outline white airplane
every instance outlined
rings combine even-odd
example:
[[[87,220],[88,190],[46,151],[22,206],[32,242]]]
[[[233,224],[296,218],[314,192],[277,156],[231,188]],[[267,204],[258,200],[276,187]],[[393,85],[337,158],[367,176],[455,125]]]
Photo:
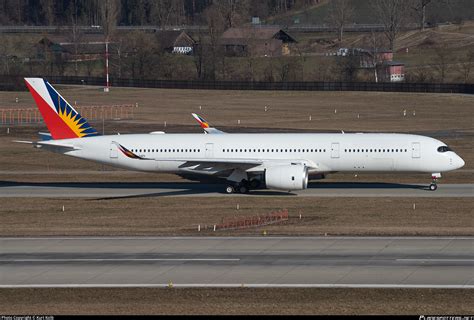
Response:
[[[100,135],[46,80],[39,78],[26,78],[26,83],[38,107],[49,130],[47,134],[41,133],[43,141],[33,142],[24,142],[49,151],[125,169],[147,172],[167,172],[181,174],[188,173],[224,177],[229,182],[225,191],[230,194],[235,192],[246,193],[253,189],[265,188],[289,191],[306,189],[310,178],[324,178],[324,174],[338,172],[393,172],[407,173],[412,172],[431,173],[432,179],[430,190],[436,190],[441,173],[458,169],[464,166],[465,162],[443,142],[432,138],[418,135],[402,134],[312,134],[305,133],[299,134],[286,133],[282,134],[228,134],[213,128],[200,116],[193,114],[204,130],[204,134],[166,134],[162,132],[153,132],[148,134]]]

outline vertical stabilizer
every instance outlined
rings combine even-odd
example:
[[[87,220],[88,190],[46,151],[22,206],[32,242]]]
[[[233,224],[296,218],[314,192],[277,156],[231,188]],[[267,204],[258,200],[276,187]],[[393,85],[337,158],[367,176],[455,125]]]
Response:
[[[49,82],[41,78],[25,78],[25,81],[50,132],[53,139],[57,140],[62,139],[80,138],[93,136],[97,136],[98,132],[90,126],[90,124],[53,88]]]

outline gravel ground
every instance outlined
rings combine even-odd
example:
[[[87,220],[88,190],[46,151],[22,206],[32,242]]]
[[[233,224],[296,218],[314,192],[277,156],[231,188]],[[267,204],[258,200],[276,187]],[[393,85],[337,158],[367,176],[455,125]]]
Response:
[[[436,314],[441,315],[470,314],[474,312],[474,299],[471,290],[433,289],[253,289],[247,288],[233,289],[94,289],[0,289],[0,314],[94,314],[113,315],[136,314],[161,314],[188,315],[211,314],[223,315],[244,314],[298,315],[325,314]]]

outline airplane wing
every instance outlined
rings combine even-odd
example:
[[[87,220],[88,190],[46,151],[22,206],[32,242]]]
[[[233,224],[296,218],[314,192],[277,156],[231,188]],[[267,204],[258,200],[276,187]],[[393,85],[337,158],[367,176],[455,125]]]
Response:
[[[252,172],[263,172],[266,168],[280,165],[299,164],[304,165],[310,169],[318,169],[317,165],[309,161],[303,159],[301,160],[268,160],[246,159],[217,159],[219,158],[211,159],[181,159],[178,158],[174,159],[160,159],[155,161],[161,162],[171,161],[184,162],[180,166],[181,169],[188,169],[191,171],[212,171],[217,172],[240,169],[240,170]]]
[[[226,133],[215,128],[211,128],[208,122],[200,116],[194,113],[192,113],[192,115],[197,121],[204,130],[206,134],[224,134]]]

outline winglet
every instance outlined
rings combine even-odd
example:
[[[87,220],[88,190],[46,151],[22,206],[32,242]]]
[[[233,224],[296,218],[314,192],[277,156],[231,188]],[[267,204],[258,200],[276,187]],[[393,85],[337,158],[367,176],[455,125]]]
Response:
[[[198,122],[203,129],[206,129],[210,127],[207,121],[198,115],[194,113],[192,113],[192,115]]]
[[[204,129],[205,133],[210,134],[222,134],[226,132],[224,132],[214,128],[210,127],[209,123],[203,118],[200,116],[194,113],[192,113],[192,115],[198,122],[203,129]]]

